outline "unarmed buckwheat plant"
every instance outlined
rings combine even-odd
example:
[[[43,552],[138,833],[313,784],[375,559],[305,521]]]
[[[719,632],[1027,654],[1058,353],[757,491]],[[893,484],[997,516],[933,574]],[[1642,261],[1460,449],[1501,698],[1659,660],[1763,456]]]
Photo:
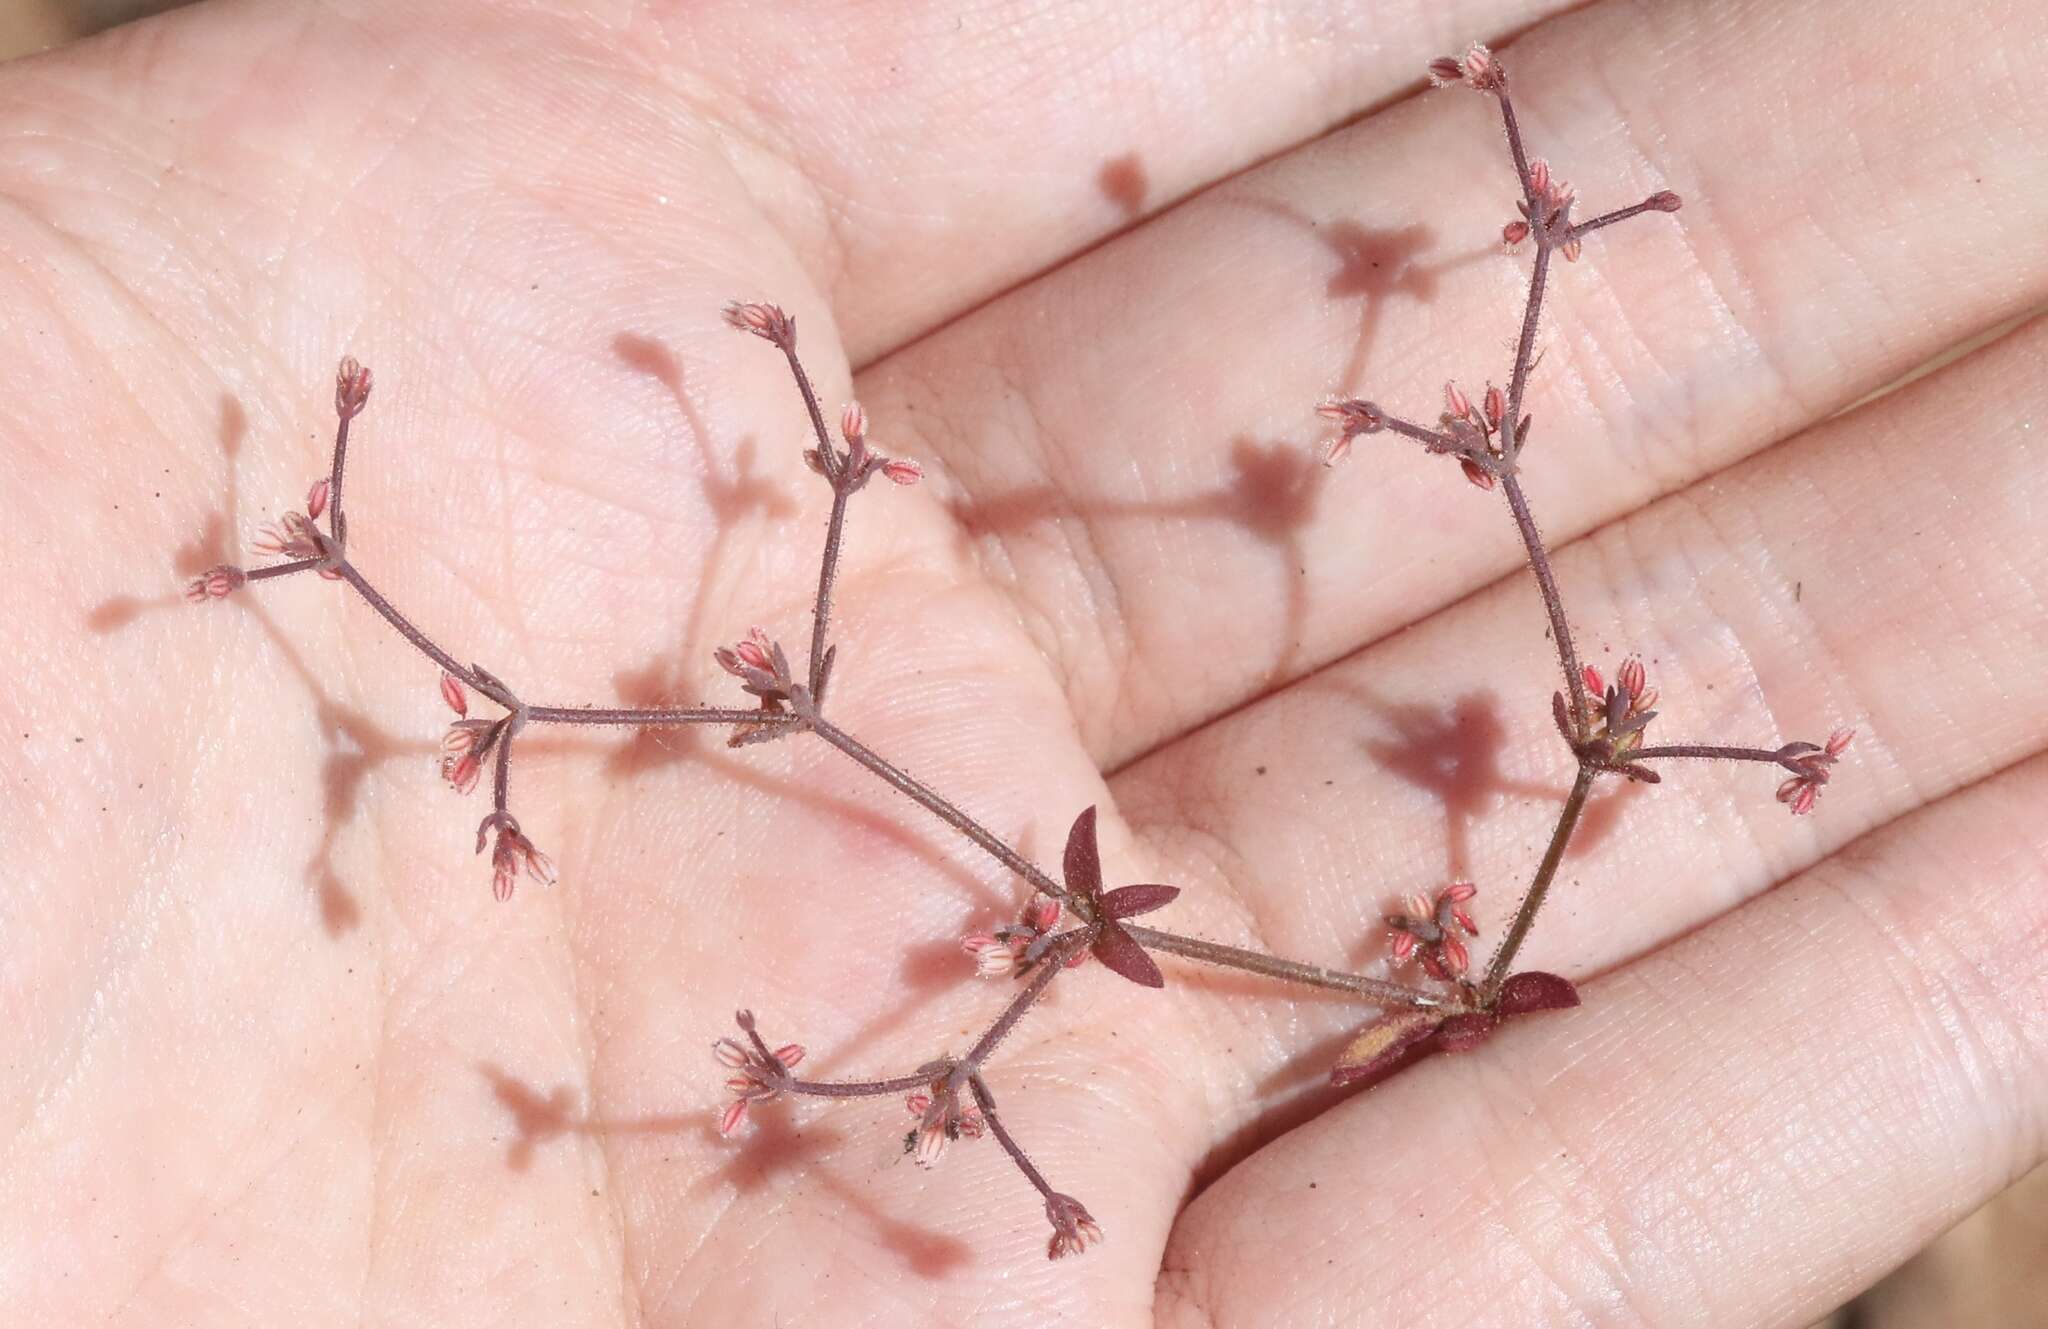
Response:
[[[1595,233],[1642,214],[1678,212],[1682,200],[1669,190],[1579,221],[1575,190],[1525,149],[1502,63],[1478,44],[1461,57],[1430,62],[1432,83],[1466,87],[1497,102],[1519,197],[1500,235],[1509,250],[1534,247],[1526,300],[1506,384],[1472,394],[1448,382],[1434,424],[1418,423],[1361,398],[1329,401],[1318,410],[1339,429],[1322,458],[1334,466],[1362,435],[1396,434],[1455,461],[1469,484],[1504,497],[1547,613],[1564,686],[1553,694],[1553,719],[1578,768],[1540,863],[1484,969],[1474,971],[1467,940],[1480,932],[1468,907],[1478,888],[1463,881],[1408,898],[1385,915],[1394,965],[1420,970],[1416,982],[1393,981],[1213,942],[1132,921],[1171,905],[1179,889],[1151,883],[1106,887],[1092,806],[1074,817],[1057,880],[959,806],[868,747],[825,714],[836,649],[830,639],[832,599],[850,504],[878,475],[901,486],[919,482],[919,464],[874,450],[860,405],[845,407],[835,442],[798,353],[795,320],[770,303],[734,302],[723,311],[729,326],[763,340],[784,356],[816,439],[802,457],[832,494],[807,652],[800,663],[757,627],[715,657],[753,702],[750,706],[630,708],[535,704],[481,665],[464,663],[401,612],[350,560],[343,486],[351,426],[371,398],[371,371],[343,359],[334,390],[338,422],[329,474],[311,485],[305,507],[260,532],[254,548],[283,562],[211,568],[186,587],[193,603],[221,600],[254,584],[309,573],[346,584],[439,670],[438,691],[455,716],[442,744],[441,775],[465,795],[490,771],[492,810],[477,824],[476,853],[489,849],[494,896],[509,901],[521,875],[552,885],[557,871],[510,810],[513,748],[530,726],[725,727],[733,747],[811,737],[829,744],[974,844],[1019,878],[1028,893],[1015,923],[964,938],[963,951],[981,977],[1011,981],[1014,993],[971,1047],[890,1076],[864,1080],[805,1080],[796,1074],[806,1049],[794,1041],[771,1047],[747,1009],[736,1012],[737,1036],[717,1038],[711,1051],[729,1075],[718,1129],[731,1136],[775,1098],[901,1098],[913,1120],[904,1145],[919,1165],[937,1166],[954,1141],[992,1136],[1043,1201],[1050,1259],[1084,1252],[1104,1231],[1080,1200],[1056,1190],[1005,1125],[986,1074],[992,1055],[1064,972],[1092,960],[1143,989],[1166,985],[1152,952],[1348,995],[1382,1013],[1363,1026],[1330,1070],[1336,1084],[1373,1083],[1417,1054],[1475,1048],[1509,1018],[1578,1005],[1576,987],[1562,976],[1514,969],[1595,786],[1603,777],[1656,784],[1662,763],[1690,759],[1757,763],[1785,772],[1775,796],[1796,816],[1810,812],[1853,734],[1768,747],[1649,741],[1657,697],[1640,658],[1626,658],[1611,682],[1579,660],[1559,587],[1520,480],[1533,422],[1523,410],[1547,283],[1555,260],[1578,261]],[[496,708],[493,716],[469,715],[471,691]]]

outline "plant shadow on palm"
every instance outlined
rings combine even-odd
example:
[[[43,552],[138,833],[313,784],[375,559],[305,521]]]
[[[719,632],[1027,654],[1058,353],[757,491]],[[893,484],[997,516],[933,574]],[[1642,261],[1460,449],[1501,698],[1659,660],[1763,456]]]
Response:
[[[894,1254],[911,1275],[940,1280],[971,1263],[974,1250],[959,1238],[886,1214],[856,1185],[834,1170],[848,1143],[841,1132],[814,1122],[800,1127],[781,1116],[762,1119],[752,1136],[733,1149],[725,1164],[697,1181],[694,1188],[709,1193],[753,1193],[798,1175],[864,1224],[876,1245]],[[512,1135],[506,1150],[506,1166],[514,1172],[527,1173],[547,1147],[575,1136],[596,1141],[619,1136],[675,1136],[711,1133],[711,1124],[702,1113],[652,1115],[620,1118],[593,1117],[579,1110],[577,1093],[565,1083],[545,1092],[487,1061],[476,1066],[496,1102],[511,1117]]]

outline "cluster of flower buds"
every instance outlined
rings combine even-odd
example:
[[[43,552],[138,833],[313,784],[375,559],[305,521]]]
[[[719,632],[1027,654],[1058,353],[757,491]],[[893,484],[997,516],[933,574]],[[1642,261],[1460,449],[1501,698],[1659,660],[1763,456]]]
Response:
[[[476,788],[484,765],[502,734],[502,722],[483,719],[462,719],[451,724],[441,742],[440,775],[460,794],[467,795]]]
[[[224,598],[238,590],[246,583],[247,575],[242,569],[234,565],[222,564],[209,569],[186,584],[183,597],[190,603],[199,604]]]
[[[1397,963],[1418,955],[1423,968],[1433,977],[1443,982],[1462,978],[1470,966],[1469,951],[1459,933],[1475,937],[1480,929],[1464,905],[1477,894],[1475,885],[1460,882],[1447,885],[1438,891],[1433,901],[1419,892],[1407,896],[1402,910],[1387,913],[1383,920],[1392,933],[1392,953]]]
[[[1048,1258],[1056,1260],[1065,1256],[1081,1254],[1088,1246],[1103,1241],[1103,1230],[1079,1201],[1065,1194],[1053,1193],[1048,1196],[1045,1205],[1047,1217],[1053,1228],[1053,1234],[1048,1245]]]
[[[344,422],[351,420],[363,410],[367,403],[372,387],[371,371],[362,365],[352,356],[345,356],[339,363],[337,372],[335,402],[337,415]]]
[[[537,849],[521,830],[517,821],[509,812],[495,811],[481,820],[477,833],[476,852],[481,853],[493,831],[495,835],[492,856],[494,898],[502,903],[510,900],[521,870],[542,886],[553,886],[557,880],[557,871],[551,858]]]
[[[1062,902],[1056,898],[1040,895],[1027,904],[1021,922],[987,933],[975,934],[962,939],[962,948],[975,962],[977,974],[982,977],[1003,977],[1025,973],[1041,959],[1052,944],[1063,913]],[[1066,962],[1071,966],[1083,963],[1090,952],[1078,947]]]
[[[840,423],[845,450],[807,448],[802,455],[808,466],[831,482],[838,493],[853,493],[865,485],[877,472],[898,485],[915,485],[923,476],[922,468],[915,460],[888,457],[872,450],[867,444],[867,420],[859,402],[850,402],[843,410]],[[723,318],[729,326],[767,340],[793,357],[796,339],[795,319],[776,305],[735,301],[724,307]]]
[[[1439,57],[1429,62],[1428,71],[1433,86],[1441,87],[1461,83],[1477,91],[1497,92],[1505,88],[1506,78],[1504,70],[1485,45],[1474,42],[1468,49],[1462,60],[1450,57]]]
[[[714,657],[719,666],[742,682],[743,690],[759,699],[763,718],[786,716],[793,709],[801,714],[810,703],[808,689],[797,680],[783,647],[770,639],[758,625],[732,647],[715,648]],[[736,747],[778,736],[783,730],[775,724],[737,725],[727,744]],[[836,647],[825,656],[825,672],[828,677]]]
[[[797,1043],[786,1044],[771,1051],[758,1034],[752,1012],[741,1009],[734,1016],[747,1041],[721,1038],[712,1045],[715,1059],[734,1074],[727,1079],[726,1088],[733,1098],[719,1118],[720,1134],[731,1136],[745,1124],[753,1104],[773,1099],[785,1091],[793,1081],[791,1071],[804,1059],[805,1049]]]
[[[915,485],[924,477],[921,466],[914,460],[886,456],[870,448],[867,441],[867,423],[864,411],[858,402],[849,402],[842,412],[840,427],[846,446],[844,451],[823,453],[817,448],[806,449],[802,457],[809,468],[828,479],[842,492],[851,493],[861,489],[877,472],[899,486]]]
[[[1848,727],[1832,733],[1824,746],[1803,742],[1788,743],[1775,754],[1778,762],[1794,773],[1777,790],[1776,799],[1786,805],[1794,815],[1803,815],[1812,811],[1820,790],[1829,780],[1832,767],[1853,740],[1856,732]]]
[[[928,1089],[912,1092],[905,1100],[908,1111],[918,1119],[918,1125],[905,1136],[905,1150],[920,1166],[931,1167],[936,1165],[949,1143],[962,1138],[977,1139],[983,1135],[987,1123],[976,1103],[960,1101],[955,1063],[943,1061],[921,1069],[934,1072]]]
[[[1576,197],[1572,185],[1554,178],[1547,161],[1538,157],[1529,163],[1529,196],[1516,203],[1522,219],[1508,222],[1503,228],[1502,239],[1510,248],[1527,238],[1534,229],[1540,229],[1556,243],[1560,254],[1568,261],[1576,261],[1581,251],[1582,239],[1571,232],[1569,210]],[[1661,201],[1667,196],[1661,193],[1651,201],[1662,210],[1675,210],[1677,195],[1669,194],[1673,207],[1664,208]]]
[[[1353,439],[1358,435],[1378,432],[1386,427],[1387,417],[1378,404],[1358,399],[1337,399],[1324,402],[1317,409],[1318,414],[1339,424],[1340,434],[1325,444],[1322,449],[1323,464],[1333,467],[1347,456]]]
[[[1490,382],[1478,407],[1451,381],[1445,383],[1446,408],[1439,416],[1439,425],[1462,449],[1498,459],[1503,452],[1494,440],[1505,418],[1507,407],[1505,394]],[[1473,456],[1460,456],[1461,469],[1470,483],[1484,490],[1492,490],[1497,482],[1495,472]],[[1515,436],[1517,452],[1526,441],[1533,417],[1525,414],[1519,423]]]
[[[444,671],[439,684],[440,696],[458,718],[447,731],[442,739],[439,767],[441,776],[459,793],[465,795],[473,791],[479,782],[483,766],[503,734],[506,721],[467,718],[468,707],[466,691],[458,680]]]
[[[723,319],[729,326],[762,338],[786,350],[793,349],[796,339],[795,319],[777,306],[771,304],[735,301],[727,304],[722,311]]]
[[[307,512],[286,511],[277,522],[262,525],[252,543],[254,551],[267,556],[295,559],[320,559],[324,564],[317,570],[324,579],[339,580],[342,574],[332,564],[339,559],[340,550],[335,541],[314,524],[327,507],[330,481],[322,479],[313,483],[307,492]]]
[[[1622,663],[1614,683],[1607,685],[1598,669],[1588,664],[1581,674],[1587,693],[1594,701],[1596,729],[1579,751],[1609,768],[1642,783],[1659,783],[1659,774],[1645,765],[1631,761],[1631,754],[1642,746],[1647,724],[1656,717],[1657,690],[1648,687],[1645,667],[1638,657],[1630,657]],[[1570,712],[1562,693],[1553,693],[1553,717],[1568,742],[1574,742]]]

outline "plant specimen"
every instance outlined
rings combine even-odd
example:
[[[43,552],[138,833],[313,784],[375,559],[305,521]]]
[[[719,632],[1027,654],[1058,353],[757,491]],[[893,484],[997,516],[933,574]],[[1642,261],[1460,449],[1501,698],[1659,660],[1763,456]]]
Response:
[[[1344,994],[1382,1012],[1359,1031],[1330,1072],[1337,1084],[1371,1082],[1423,1051],[1472,1049],[1515,1016],[1577,1005],[1577,990],[1563,976],[1514,968],[1599,780],[1659,782],[1663,763],[1692,759],[1738,761],[1779,768],[1778,798],[1794,815],[1809,813],[1852,735],[1771,747],[1653,741],[1657,696],[1642,660],[1630,657],[1608,678],[1580,660],[1552,565],[1520,479],[1535,422],[1523,410],[1552,263],[1578,261],[1594,233],[1641,214],[1677,212],[1682,201],[1668,190],[1580,222],[1574,189],[1525,148],[1502,64],[1479,45],[1460,58],[1432,62],[1431,77],[1496,99],[1520,196],[1502,241],[1534,249],[1526,301],[1505,385],[1469,392],[1447,382],[1436,421],[1422,424],[1360,398],[1331,401],[1319,409],[1339,430],[1324,459],[1340,462],[1361,436],[1391,432],[1456,461],[1466,481],[1505,500],[1544,603],[1563,684],[1552,696],[1553,722],[1578,767],[1541,860],[1490,959],[1473,966],[1474,884],[1454,881],[1385,915],[1393,959],[1419,972],[1405,983],[1206,940],[1136,920],[1171,907],[1180,890],[1167,884],[1111,884],[1099,851],[1094,807],[1074,816],[1056,877],[963,808],[831,719],[833,598],[851,506],[877,476],[904,486],[920,481],[919,464],[872,448],[862,407],[847,405],[834,435],[800,358],[795,321],[771,303],[733,303],[723,313],[728,324],[769,344],[783,356],[809,418],[813,442],[803,457],[831,495],[808,644],[795,654],[757,627],[716,655],[751,705],[635,708],[535,703],[483,665],[464,662],[390,602],[350,559],[343,490],[350,429],[371,398],[371,374],[351,359],[342,361],[335,386],[337,428],[329,473],[310,487],[305,507],[261,533],[258,550],[284,560],[255,568],[216,566],[193,581],[186,592],[197,603],[223,598],[254,583],[310,572],[348,585],[440,671],[440,694],[456,716],[442,742],[441,773],[458,792],[471,793],[489,773],[492,807],[476,827],[476,852],[490,851],[494,894],[509,900],[521,875],[549,885],[557,872],[511,811],[513,752],[530,725],[723,728],[734,748],[815,737],[945,823],[1022,880],[1029,893],[1015,923],[965,938],[961,946],[979,975],[1012,983],[1010,999],[968,1048],[877,1079],[802,1079],[803,1045],[770,1042],[748,1010],[712,1049],[729,1076],[719,1127],[729,1135],[775,1098],[900,1098],[912,1117],[904,1146],[920,1165],[936,1165],[954,1141],[992,1136],[1043,1202],[1052,1259],[1081,1252],[1103,1232],[1082,1201],[1055,1188],[1005,1123],[987,1073],[992,1056],[1064,972],[1092,962],[1142,988],[1167,985],[1154,953]],[[495,713],[470,716],[471,693],[483,697]]]

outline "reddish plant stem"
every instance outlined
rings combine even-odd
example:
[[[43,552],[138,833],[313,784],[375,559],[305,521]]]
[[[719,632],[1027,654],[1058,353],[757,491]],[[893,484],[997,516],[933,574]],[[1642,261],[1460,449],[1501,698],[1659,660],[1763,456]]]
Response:
[[[1648,211],[1662,211],[1653,198],[1622,208],[1616,209],[1584,222],[1576,223],[1569,232],[1570,238],[1579,239],[1590,233]]]
[[[1515,957],[1525,940],[1542,905],[1581,815],[1597,771],[1593,766],[1581,765],[1563,808],[1544,856],[1530,886],[1519,904],[1509,929],[1488,965],[1482,991],[1482,1005],[1490,1007],[1497,998]]]
[[[452,676],[479,692],[489,695],[495,690],[480,680],[471,669],[459,663],[424,632],[412,623],[345,558],[334,562],[333,567],[364,599],[368,604],[418,650]]]
[[[1511,473],[1516,469],[1523,444],[1519,434],[1525,389],[1534,361],[1534,348],[1552,249],[1546,230],[1539,227],[1533,229],[1537,244],[1522,324],[1507,394],[1507,410],[1501,426],[1503,452]]]
[[[508,812],[509,796],[510,762],[514,726],[509,724],[497,747],[494,768],[494,808],[498,813]]]
[[[1092,938],[1093,929],[1082,928],[1072,930],[1056,939],[1040,961],[1037,969],[997,1019],[959,1062],[974,1074],[1067,966],[1066,961],[1077,948],[1077,941]]]
[[[1582,742],[1590,733],[1589,707],[1582,670],[1577,657],[1562,599],[1548,553],[1516,473],[1511,468],[1501,477],[1501,484],[1519,532],[1549,620],[1555,649],[1565,679],[1577,735]]]
[[[923,1088],[931,1082],[932,1074],[924,1071],[903,1076],[871,1081],[814,1081],[792,1079],[787,1086],[787,1092],[812,1097],[847,1099],[874,1097],[909,1092]]]
[[[828,631],[832,600],[841,553],[845,520],[850,494],[836,479],[833,483],[833,498],[822,559],[814,609],[808,668],[808,685],[813,697],[821,699],[824,688]],[[831,452],[829,442],[821,442],[820,456]],[[816,404],[811,404],[814,420],[816,416]]]
[[[994,1097],[978,1072],[969,1078],[969,1086],[977,1104],[991,1131],[1008,1156],[1035,1189],[1049,1201],[1057,1194],[1023,1149],[1006,1128],[998,1114]]]
[[[893,764],[826,719],[818,717],[808,722],[811,731],[953,828],[1043,894],[1071,902],[1069,893],[1049,876],[949,800]]]
[[[1628,754],[1628,761],[1662,758],[1688,758],[1745,761],[1779,765],[1785,765],[1778,750],[1736,746],[1702,745],[1661,745],[1635,749]]]
[[[1532,210],[1538,196],[1533,184],[1529,162],[1509,95],[1504,80],[1496,95],[1502,116],[1504,130],[1510,149],[1518,180],[1523,190],[1525,199],[1531,203]]]
[[[1295,984],[1363,996],[1380,1004],[1432,1008],[1446,1004],[1443,997],[1390,982],[1285,959],[1263,952],[1242,949],[1127,922],[1122,927],[1140,946],[1203,963],[1244,971]]]
[[[316,569],[321,566],[323,559],[311,558],[260,568],[245,570],[245,580],[252,582],[287,576]]]
[[[562,706],[533,706],[528,709],[528,719],[537,723],[648,728],[727,724],[780,725],[797,728],[795,718],[768,716],[758,709],[705,707],[685,708],[609,708]]]
[[[329,527],[337,550],[346,555],[346,524],[342,507],[345,464],[349,431],[353,416],[344,414],[339,418],[331,460],[328,502]]]

